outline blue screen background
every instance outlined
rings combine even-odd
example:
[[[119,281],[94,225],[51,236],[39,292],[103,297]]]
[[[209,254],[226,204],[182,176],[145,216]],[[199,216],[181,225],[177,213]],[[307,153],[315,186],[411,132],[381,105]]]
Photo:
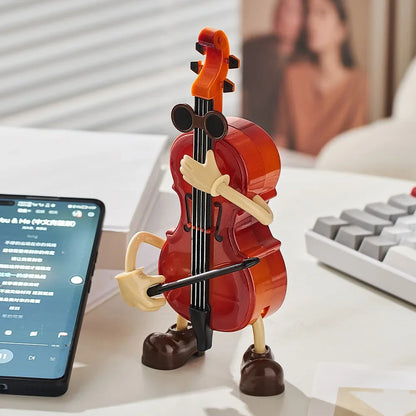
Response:
[[[88,268],[100,217],[100,206],[90,203],[69,201],[16,199],[14,205],[0,205],[0,376],[32,377],[53,379],[62,377],[65,372],[67,360],[74,337],[74,329],[85,285]],[[52,225],[43,221],[55,221]]]

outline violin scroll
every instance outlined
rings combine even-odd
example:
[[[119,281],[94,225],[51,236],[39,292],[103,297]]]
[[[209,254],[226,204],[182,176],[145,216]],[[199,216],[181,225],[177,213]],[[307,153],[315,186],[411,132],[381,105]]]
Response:
[[[222,92],[234,92],[234,84],[226,78],[228,69],[239,68],[239,59],[230,54],[228,39],[223,31],[210,28],[204,28],[200,33],[196,47],[199,52],[206,56],[204,64],[200,61],[191,63],[191,69],[199,75],[192,86],[191,92],[193,96],[209,100],[214,100],[214,110],[222,112]]]

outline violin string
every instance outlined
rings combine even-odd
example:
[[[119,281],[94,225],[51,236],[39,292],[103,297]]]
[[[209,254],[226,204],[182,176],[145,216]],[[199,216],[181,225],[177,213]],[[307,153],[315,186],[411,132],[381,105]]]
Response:
[[[191,233],[191,241],[192,239],[191,248],[191,274],[194,275],[196,274],[196,257],[197,253],[196,246],[197,243],[196,238],[196,215],[197,195],[196,188],[192,188],[192,204]],[[198,153],[198,143],[199,139],[198,134],[198,129],[194,128],[193,151],[193,158],[197,161]],[[196,287],[193,283],[191,286],[191,305],[196,307]],[[195,102],[195,110],[198,111],[198,100],[196,97]]]
[[[205,246],[205,242],[203,237],[204,215],[205,217],[204,206],[205,193],[202,191],[200,191],[200,204],[199,208],[200,208],[199,232],[201,244],[201,249],[199,254],[200,256],[200,272],[204,272],[203,265],[204,255],[206,247]],[[201,162],[199,163],[205,163],[205,135],[204,131],[200,128],[201,140],[201,152],[200,156]],[[203,301],[204,295],[204,287],[203,282],[199,282],[199,307],[204,310],[205,306]],[[202,112],[204,115],[206,110],[205,107],[205,100],[202,100]]]
[[[203,197],[204,199],[203,192],[199,190],[198,207],[198,238],[199,242],[198,261],[198,273],[203,273],[202,267],[204,251],[204,241],[202,237],[201,229],[203,226],[202,218],[203,220]],[[199,129],[199,152],[198,159],[199,163],[204,163],[204,134],[202,130],[203,129]],[[200,281],[198,284],[198,307],[203,310],[203,304],[202,300],[203,294],[203,286]],[[204,104],[205,104],[204,100],[200,99],[199,102],[200,102],[199,115],[204,115],[205,108]]]
[[[207,215],[207,193],[203,192],[202,194],[203,198],[203,208],[201,214],[202,218],[201,219],[201,238],[203,242],[202,249],[201,264],[202,272],[206,272],[206,264],[207,244],[206,237]],[[206,283],[201,281],[201,306],[204,311],[206,307],[205,299],[206,291]],[[204,164],[206,160],[207,146],[207,136],[204,130],[202,133],[203,139],[202,148],[203,146],[203,154],[202,156]],[[208,101],[204,100],[204,116],[208,111]]]
[[[199,256],[200,250],[199,234],[198,230],[199,222],[199,206],[200,192],[197,188],[195,191],[196,196],[195,201],[195,240],[196,238],[195,256],[196,268],[195,273],[199,273],[199,268],[200,270],[199,264],[200,260]],[[200,148],[201,142],[200,144],[201,139],[200,135],[201,133],[198,127],[197,132],[196,160],[199,162],[200,160]],[[195,286],[195,306],[199,308],[200,290],[200,285],[197,283]],[[200,106],[200,101],[198,98],[197,103],[197,107],[196,109],[199,115],[201,111]]]
[[[197,274],[201,273],[201,238],[200,231],[201,224],[200,220],[201,212],[201,191],[193,187],[193,222],[192,226],[194,239],[192,258],[193,256],[194,265],[192,273]],[[201,163],[201,156],[202,151],[201,146],[202,144],[201,129],[197,128],[195,131],[196,139],[194,145],[194,159]],[[201,308],[201,285],[198,283],[192,285],[193,293],[193,301],[192,305],[198,308]],[[203,111],[201,99],[197,98],[196,97],[195,104],[197,114],[200,115]]]
[[[198,224],[197,231],[199,243],[198,258],[198,273],[202,273],[201,266],[201,261],[203,246],[203,242],[200,230],[202,225],[201,221],[202,213],[202,191],[198,190],[198,196],[199,194],[197,210],[198,220]],[[199,163],[202,163],[203,151],[203,136],[202,131],[203,130],[199,129],[199,135],[198,160]],[[197,290],[198,296],[198,308],[201,309],[202,307],[202,303],[201,299],[202,293],[202,286],[198,281],[197,285],[198,291]],[[204,108],[204,103],[202,99],[199,99],[199,103],[198,114],[203,116]]]
[[[206,193],[201,192],[201,198],[200,223],[201,251],[200,262],[201,272],[206,271],[203,270],[205,254],[206,249],[203,229],[204,225],[205,210],[206,198]],[[206,138],[205,131],[201,130],[202,141],[201,142],[201,158],[202,162],[200,163],[205,163],[206,149]],[[204,293],[205,285],[200,281],[200,298],[199,300],[201,309],[205,310],[204,297]],[[202,110],[203,116],[206,112],[206,102],[204,99],[202,102],[203,106]]]
[[[206,211],[205,216],[204,237],[206,241],[205,245],[206,247],[205,254],[204,267],[204,271],[210,270],[210,234],[207,230],[211,230],[212,224],[212,197],[210,194],[206,194]],[[210,281],[204,281],[204,308],[206,309],[209,304],[209,291]],[[206,147],[205,156],[207,151],[212,149],[212,139],[204,132],[206,140]],[[207,101],[207,105],[206,114],[213,109],[213,100]]]

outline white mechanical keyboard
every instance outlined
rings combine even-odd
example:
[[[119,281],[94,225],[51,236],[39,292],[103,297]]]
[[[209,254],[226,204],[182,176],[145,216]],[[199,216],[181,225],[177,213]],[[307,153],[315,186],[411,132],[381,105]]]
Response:
[[[321,262],[415,305],[416,305],[416,188],[409,194],[394,195],[386,202],[377,202],[367,204],[364,209],[347,209],[342,212],[339,217],[331,216],[318,218],[312,230],[306,231],[306,243],[307,251]]]

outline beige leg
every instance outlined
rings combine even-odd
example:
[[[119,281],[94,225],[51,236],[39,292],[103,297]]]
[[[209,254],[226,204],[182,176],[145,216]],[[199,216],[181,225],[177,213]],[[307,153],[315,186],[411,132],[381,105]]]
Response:
[[[176,328],[178,331],[182,331],[187,329],[188,325],[188,321],[180,315],[178,313],[177,318],[177,323]]]
[[[254,340],[254,351],[257,353],[262,354],[266,352],[265,335],[263,320],[261,316],[252,324],[252,325]]]

